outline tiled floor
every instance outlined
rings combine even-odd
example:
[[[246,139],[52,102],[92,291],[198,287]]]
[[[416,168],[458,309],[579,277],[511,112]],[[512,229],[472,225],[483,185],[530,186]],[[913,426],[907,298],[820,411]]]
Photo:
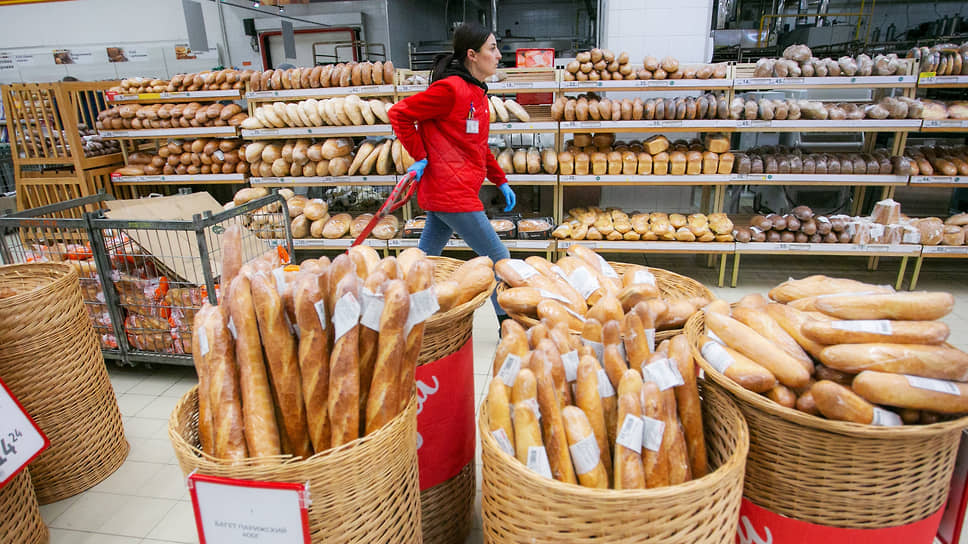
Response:
[[[124,421],[126,435],[131,445],[131,452],[125,463],[115,474],[85,493],[41,508],[44,519],[50,527],[52,544],[81,544],[192,543],[197,541],[189,496],[167,437],[167,419],[177,400],[197,382],[194,370],[187,367],[117,368],[109,364],[110,373]],[[799,277],[818,272],[880,283],[893,283],[898,261],[882,262],[879,272],[867,272],[862,259],[796,257],[789,259],[744,257],[739,288],[713,288],[714,294],[732,302],[748,293],[763,292],[790,276]],[[962,260],[936,260],[925,264],[918,289],[952,291],[958,299],[954,312],[945,320],[952,328],[951,343],[968,351],[968,269]],[[474,333],[476,402],[478,406],[487,386],[491,361],[497,341],[497,326],[493,310],[487,305],[476,313]],[[718,270],[702,267],[696,257],[653,258],[646,263],[688,275],[711,286],[715,284]],[[474,527],[467,543],[482,543],[480,515],[480,457],[478,453],[478,496]],[[644,263],[642,256],[612,256],[615,261]]]

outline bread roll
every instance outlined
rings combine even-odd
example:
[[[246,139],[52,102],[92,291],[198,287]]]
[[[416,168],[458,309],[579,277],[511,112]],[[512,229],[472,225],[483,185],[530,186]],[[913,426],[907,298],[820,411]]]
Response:
[[[801,362],[797,360],[749,327],[730,317],[716,313],[706,312],[706,326],[729,346],[766,368],[777,377],[780,382],[790,387],[800,387],[809,381],[810,374]]]

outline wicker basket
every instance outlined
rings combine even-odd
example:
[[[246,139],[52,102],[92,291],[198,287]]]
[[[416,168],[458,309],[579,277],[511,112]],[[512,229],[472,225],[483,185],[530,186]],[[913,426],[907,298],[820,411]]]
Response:
[[[41,505],[69,497],[93,487],[115,471],[125,460],[129,447],[124,437],[121,417],[96,336],[82,301],[77,274],[67,265],[42,263],[0,267],[0,290],[11,289],[20,293],[0,300],[0,375],[50,440],[51,445],[31,465],[31,478]]]
[[[675,486],[644,490],[607,490],[591,489],[543,478],[503,451],[490,433],[480,432],[482,447],[482,516],[485,542],[493,544],[518,543],[586,543],[721,544],[733,542],[738,521],[749,436],[746,424],[732,400],[720,390],[702,387],[707,450],[712,471],[704,477]],[[488,429],[487,410],[481,406],[478,429]]]
[[[464,541],[472,526],[476,487],[476,473],[473,460],[456,475],[444,482],[421,492],[423,538],[424,544],[444,544]],[[495,287],[493,282],[489,288],[464,304],[435,315],[428,319],[425,326],[423,344],[417,364],[422,365],[436,361],[457,351],[472,337],[474,311],[487,301]],[[435,281],[447,280],[464,261],[445,257],[429,257],[434,263]]]
[[[0,512],[4,512],[0,519],[0,535],[4,535],[3,542],[10,544],[40,544],[49,542],[49,532],[40,513],[37,500],[28,470],[24,469],[0,490]]]
[[[685,329],[695,357],[711,384],[710,389],[721,389],[732,396],[749,424],[751,442],[744,494],[752,502],[777,514],[816,524],[835,527],[865,529],[894,527],[924,520],[945,506],[962,429],[968,428],[968,418],[929,425],[894,427],[879,427],[829,420],[784,407],[745,389],[718,372],[701,356],[699,340],[705,329],[703,313],[697,313],[687,323]]]
[[[699,282],[691,278],[660,268],[644,267],[655,276],[657,286],[663,298],[672,300],[685,299],[696,297],[703,297],[711,300],[716,298],[709,289]],[[538,324],[540,320],[521,314],[509,313],[510,316],[527,328]],[[624,263],[608,262],[618,275],[623,276],[627,267],[638,266]],[[680,329],[656,332],[656,342],[679,334]],[[499,293],[510,287],[502,281],[498,284],[497,289]],[[572,330],[575,335],[582,332]]]
[[[187,476],[194,471],[204,475],[260,481],[309,483],[311,503],[308,514],[312,543],[337,542],[354,543],[390,542],[408,544],[421,542],[416,449],[416,399],[412,398],[405,411],[381,429],[367,436],[303,460],[280,455],[280,464],[266,465],[253,460],[234,465],[220,463],[199,449],[197,391],[197,386],[180,399],[169,418],[168,433],[182,472]]]

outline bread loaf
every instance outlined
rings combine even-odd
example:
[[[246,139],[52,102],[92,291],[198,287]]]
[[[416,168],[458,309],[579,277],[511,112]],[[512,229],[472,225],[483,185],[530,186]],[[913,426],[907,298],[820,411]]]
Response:
[[[908,293],[873,294],[854,295],[846,294],[821,298],[816,301],[815,306],[818,310],[828,315],[842,319],[853,320],[872,320],[883,319],[906,320],[933,320],[942,318],[952,310],[955,301],[951,294],[939,292],[910,292]]]
[[[857,375],[852,386],[855,392],[869,402],[876,404],[948,414],[958,414],[968,412],[968,384],[949,382],[934,383],[914,380],[904,375],[873,371],[864,371]]]
[[[513,456],[515,451],[514,444],[514,432],[512,427],[509,396],[508,391],[504,384],[497,378],[490,381],[487,397],[487,405],[489,426],[488,432],[495,436],[500,445],[504,439],[511,450],[504,452]]]
[[[683,380],[683,385],[675,387],[675,391],[678,407],[678,413],[685,439],[688,453],[691,478],[699,478],[708,473],[705,441],[704,437],[700,399],[697,384],[695,366],[688,341],[685,335],[681,334],[672,338],[669,347],[669,357],[676,365]]]
[[[864,424],[872,424],[874,417],[874,406],[846,387],[830,381],[823,380],[816,383],[811,387],[810,392],[818,411],[826,418],[836,420]]]
[[[326,285],[328,266],[321,273],[301,272],[297,277],[291,290],[297,325],[299,329],[298,357],[304,398],[307,410],[307,420],[311,442],[315,451],[323,451],[329,448],[330,438],[328,407],[329,381],[329,362],[330,348],[327,330],[324,328],[326,320],[324,294],[321,287]],[[323,309],[322,316],[317,308]]]
[[[728,345],[770,371],[783,384],[793,388],[802,386],[809,380],[810,374],[799,360],[794,358],[752,329],[740,322],[727,316],[712,312],[706,312],[706,326]]]
[[[383,293],[384,305],[380,318],[380,331],[376,359],[366,405],[366,418],[365,431],[367,435],[387,424],[397,414],[402,401],[400,396],[405,391],[399,384],[408,377],[403,373],[406,343],[404,327],[410,310],[409,292],[406,283],[402,280],[392,280],[387,283]]]
[[[772,303],[767,305],[766,312],[771,317],[792,337],[796,340],[798,344],[814,358],[819,358],[821,353],[825,346],[805,336],[803,332],[803,326],[811,317],[790,305]]]
[[[669,485],[669,463],[668,448],[665,442],[665,433],[647,433],[643,436],[661,436],[657,443],[644,443],[641,451],[646,483],[647,488],[663,487]],[[658,422],[663,422],[668,411],[664,405],[663,397],[656,384],[647,382],[642,385],[641,396],[642,416],[647,429],[656,427]]]
[[[609,480],[599,452],[596,439],[590,423],[582,410],[574,406],[566,406],[562,411],[562,416],[570,450],[580,485],[593,488],[605,489],[609,488]]]
[[[577,369],[577,375],[575,389],[575,403],[585,414],[596,437],[601,456],[601,461],[609,477],[612,473],[612,466],[604,409],[598,386],[598,364],[593,357],[581,357]]]
[[[331,446],[336,447],[354,440],[359,437],[359,320],[360,314],[359,281],[355,273],[351,270],[339,277],[340,264],[335,261],[331,267],[330,285],[335,284],[335,289],[331,290],[332,307],[331,320],[334,330],[333,335],[333,345],[330,358],[330,385],[328,402],[331,421]],[[376,381],[376,370],[374,370],[374,381],[370,387],[370,396],[374,396],[374,390],[394,385]],[[368,399],[367,406],[368,413],[370,404]]]
[[[757,309],[738,307],[732,311],[732,317],[756,331],[775,344],[788,354],[798,360],[811,375],[815,369],[810,357],[804,350],[769,314]]]
[[[866,321],[855,322],[849,321],[831,321],[809,320],[803,324],[802,329],[805,336],[821,344],[829,345],[842,344],[876,343],[880,342],[904,344],[942,344],[948,337],[950,330],[945,323],[934,321],[887,321],[870,323]]]
[[[545,445],[552,474],[556,480],[568,483],[577,483],[576,477],[568,447],[564,421],[562,417],[561,406],[556,395],[556,390],[551,373],[550,364],[542,352],[535,352],[532,357],[532,365],[536,376],[538,401],[541,414],[541,423]]]
[[[825,348],[820,355],[821,361],[828,367],[845,372],[855,374],[865,370],[872,370],[959,381],[968,381],[968,354],[953,347],[911,344],[871,343],[869,344],[842,344]]]
[[[769,296],[772,300],[782,303],[787,303],[800,298],[841,293],[860,293],[864,292],[881,293],[892,293],[893,289],[889,287],[879,286],[842,278],[833,278],[822,275],[814,275],[797,280],[788,280],[770,290]]]
[[[204,365],[208,368],[209,394],[209,404],[213,425],[213,454],[216,458],[235,461],[248,457],[244,428],[238,368],[235,359],[234,343],[228,328],[228,316],[223,304],[212,308],[204,323],[204,331],[209,349],[207,354],[202,355],[208,360]]]

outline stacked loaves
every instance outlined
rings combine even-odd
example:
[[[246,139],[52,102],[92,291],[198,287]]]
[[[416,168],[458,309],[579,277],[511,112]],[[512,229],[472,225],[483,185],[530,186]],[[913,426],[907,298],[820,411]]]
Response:
[[[300,68],[267,70],[250,78],[250,91],[260,91],[358,86],[367,85],[394,85],[395,70],[392,61],[378,62],[356,62],[322,65]]]
[[[661,212],[628,214],[618,209],[604,210],[593,208],[572,208],[562,224],[555,228],[552,234],[556,239],[571,240],[623,240],[632,241],[733,242],[735,233],[733,222],[723,213],[685,215],[676,213],[669,214]]]
[[[107,155],[121,152],[120,144],[117,140],[109,139],[104,139],[93,130],[84,125],[80,125],[78,129],[83,145],[84,157],[93,157]]]
[[[660,98],[642,98],[615,100],[600,97],[597,93],[588,93],[573,97],[559,97],[552,105],[552,118],[557,121],[593,121],[664,120],[729,119],[729,110],[725,96],[713,93],[706,93],[698,97]]]
[[[929,423],[968,411],[968,354],[945,344],[950,329],[939,320],[951,311],[955,300],[949,293],[933,292],[895,293],[888,287],[823,276],[812,276],[799,280],[788,280],[769,292],[771,302],[760,295],[747,295],[732,308],[721,300],[705,308],[706,335],[697,341],[704,359],[719,372],[752,392],[763,394],[784,407],[831,419],[863,424],[890,425]]]
[[[219,306],[204,305],[194,319],[193,356],[198,375],[199,437],[202,451],[226,463],[285,454],[304,458],[348,443],[379,430],[405,409],[413,393],[415,364],[422,345],[424,321],[438,309],[433,287],[433,263],[417,250],[381,260],[375,250],[361,245],[335,258],[308,259],[298,266],[275,267],[259,259],[242,266],[239,228],[227,230],[223,238],[222,296]],[[277,457],[263,463],[279,463]]]
[[[559,259],[554,265],[542,257],[533,256],[524,260],[504,259],[494,264],[497,275],[510,287],[498,295],[498,304],[516,318],[527,318],[547,321],[549,329],[562,322],[572,331],[582,331],[589,319],[603,324],[613,320],[619,321],[640,302],[647,302],[654,316],[646,324],[645,329],[665,330],[680,328],[696,309],[709,302],[704,298],[665,300],[657,285],[654,275],[645,268],[636,266],[627,268],[622,277],[610,265],[594,251],[579,245],[571,245],[567,250],[568,256]]]
[[[509,147],[502,150],[492,146],[491,151],[503,171],[508,174],[538,174],[542,173],[551,174],[556,174],[558,170],[558,154],[551,148],[538,149],[534,147],[513,149]]]
[[[906,148],[904,154],[911,162],[911,175],[930,176],[947,176],[968,175],[968,146],[930,146],[910,147]]]
[[[689,142],[682,140],[671,142],[665,136],[656,135],[643,142],[614,145],[614,134],[605,133],[593,135],[576,134],[574,140],[556,157],[560,175],[694,175],[729,174],[733,171],[735,156],[729,152],[730,144],[729,138],[723,134],[707,133],[702,141],[696,140]]]
[[[99,112],[96,125],[99,130],[144,129],[159,129],[176,128],[240,126],[248,116],[238,104],[224,105],[218,102],[208,105],[195,102],[189,103],[143,104],[127,104],[111,107]]]
[[[923,106],[923,110],[921,118],[928,120],[941,120],[948,119],[963,120],[968,119],[968,101],[957,101],[945,102],[933,100],[922,100]]]
[[[315,142],[310,139],[287,140],[282,143],[259,141],[247,143],[244,149],[245,160],[249,162],[252,175],[259,177],[339,176],[403,174],[414,161],[397,139],[364,139],[357,147],[351,137],[327,139]]]
[[[870,153],[811,153],[778,145],[759,147],[736,153],[733,172],[739,174],[806,174],[829,175],[887,175],[892,174],[906,176],[912,173],[912,160],[904,157],[892,157],[887,149],[876,149]]]
[[[653,56],[646,56],[641,67],[631,65],[629,54],[623,51],[617,57],[611,50],[595,48],[577,54],[575,59],[566,65],[563,77],[564,81],[573,81],[675,79],[722,79],[726,77],[727,67],[725,63],[682,66],[676,58],[668,56],[660,60]]]
[[[109,91],[125,94],[176,92],[211,90],[222,90],[243,89],[248,81],[259,73],[252,70],[242,70],[227,69],[221,70],[176,75],[169,81],[157,79],[138,77],[122,79],[120,85],[109,89]]]
[[[372,125],[378,123],[389,124],[387,112],[393,103],[385,100],[360,98],[357,94],[348,96],[318,100],[312,99],[291,103],[275,102],[256,107],[253,111],[253,115],[240,124],[245,129],[299,127],[350,126]]]
[[[753,96],[736,96],[730,101],[728,119],[739,120],[755,120],[776,121],[801,119],[810,120],[852,120],[875,119],[921,119],[927,107],[923,101],[906,97],[885,97],[875,104],[849,103],[828,103],[807,100],[758,98]]]
[[[127,165],[115,171],[120,176],[169,175],[244,174],[249,173],[249,164],[245,158],[242,143],[239,139],[196,139],[194,140],[170,140],[167,144],[161,145],[155,153],[137,152],[128,155]]]
[[[810,48],[805,45],[791,45],[784,50],[782,58],[778,59],[768,58],[760,58],[755,65],[753,76],[758,78],[779,77],[842,77],[865,76],[888,76],[905,72],[906,68],[904,62],[898,58],[896,54],[882,55],[878,54],[873,58],[863,53],[856,56],[843,56],[836,60],[829,58],[819,59],[813,56]]]
[[[494,361],[494,375],[489,386],[486,404],[489,426],[485,431],[491,433],[504,451],[544,477],[597,489],[644,489],[676,485],[706,475],[708,467],[694,361],[684,334],[652,346],[645,330],[655,315],[644,301],[622,319],[602,323],[588,318],[581,338],[570,334],[565,323],[545,321],[526,331],[511,319],[502,323],[502,337]]]
[[[489,121],[491,123],[499,122],[504,123],[512,121],[512,115],[515,122],[530,122],[530,115],[519,103],[512,99],[503,99],[497,96],[490,96]]]
[[[930,47],[925,46],[912,48],[906,56],[915,60],[918,64],[918,72],[934,72],[937,76],[960,75],[968,75],[968,42],[959,45],[951,43],[937,44]]]

